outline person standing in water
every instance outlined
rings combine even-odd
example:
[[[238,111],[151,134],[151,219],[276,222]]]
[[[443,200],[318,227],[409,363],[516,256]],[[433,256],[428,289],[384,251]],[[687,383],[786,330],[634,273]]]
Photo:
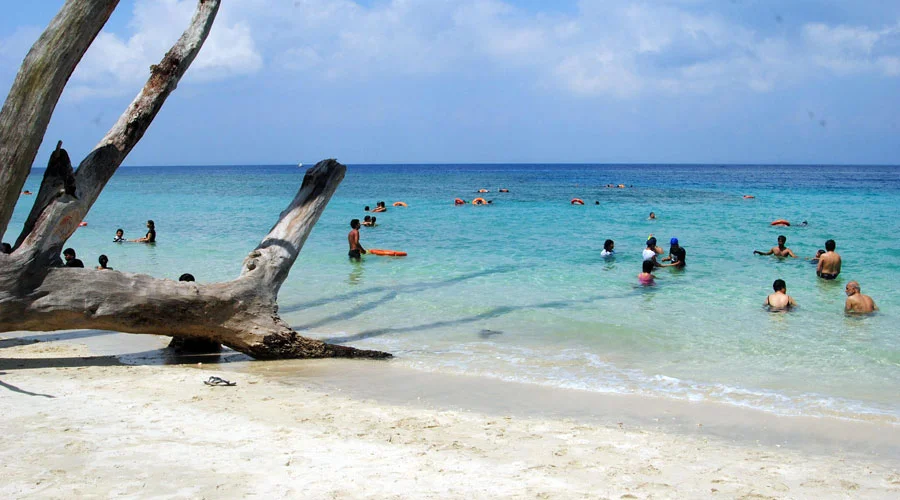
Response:
[[[787,311],[798,305],[791,296],[787,295],[786,290],[786,285],[785,281],[781,279],[774,280],[773,287],[774,293],[768,295],[764,305],[766,307],[771,311],[776,312]]]
[[[100,265],[95,268],[98,270],[113,270],[113,268],[109,267],[107,267],[108,261],[108,257],[105,255],[100,255],[98,260],[99,264]]]
[[[654,264],[652,260],[646,260],[642,262],[642,272],[638,276],[639,283],[644,286],[651,286],[655,284],[655,277],[652,273],[654,268]]]
[[[606,239],[604,243],[603,248],[600,255],[603,257],[615,257],[614,245],[614,241],[610,239]]]
[[[834,240],[830,239],[825,242],[825,248],[826,252],[820,256],[817,265],[817,276],[826,280],[835,280],[841,271],[841,256],[835,251],[836,245]]]
[[[850,281],[845,288],[845,292],[847,296],[845,304],[845,313],[867,314],[875,312],[878,308],[871,297],[861,293],[861,289],[859,283],[855,281]]]
[[[365,254],[366,250],[361,245],[359,240],[360,238],[359,231],[360,223],[359,219],[352,219],[350,223],[351,230],[348,234],[349,251],[348,255],[351,260],[361,260],[361,254]]]
[[[785,246],[786,242],[786,237],[783,235],[779,235],[777,238],[777,246],[771,248],[769,251],[765,252],[754,250],[754,254],[759,255],[774,255],[780,257],[787,257],[796,258],[796,256],[790,249]]]

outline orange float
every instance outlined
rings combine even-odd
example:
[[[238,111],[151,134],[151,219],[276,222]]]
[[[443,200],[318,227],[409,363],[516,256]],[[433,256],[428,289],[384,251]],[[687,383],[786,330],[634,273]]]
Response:
[[[455,205],[465,205],[466,203],[466,201],[459,198],[456,198],[454,201]]]
[[[577,198],[573,198],[570,203],[573,205],[584,205],[584,201],[581,199]]]
[[[81,222],[77,225],[80,227],[85,227],[89,224],[86,222]]]
[[[779,219],[772,222],[771,223],[772,226],[789,226],[791,225],[789,221],[783,219]]]
[[[402,257],[407,256],[407,253],[402,251],[382,249],[370,249],[366,251],[369,254],[384,256],[389,256]]]
[[[394,202],[393,205],[395,207],[408,207],[408,206],[405,202],[399,201],[398,202]]]
[[[486,189],[480,189],[476,192],[481,193],[487,193],[490,191]]]
[[[475,198],[472,202],[473,205],[483,205],[487,203],[485,199],[478,197],[480,198]]]

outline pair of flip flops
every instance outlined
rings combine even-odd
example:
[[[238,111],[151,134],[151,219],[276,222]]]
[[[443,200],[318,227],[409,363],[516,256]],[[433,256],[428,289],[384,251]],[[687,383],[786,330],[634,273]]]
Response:
[[[216,376],[212,376],[207,380],[203,383],[209,386],[234,386],[238,383],[226,380]]]

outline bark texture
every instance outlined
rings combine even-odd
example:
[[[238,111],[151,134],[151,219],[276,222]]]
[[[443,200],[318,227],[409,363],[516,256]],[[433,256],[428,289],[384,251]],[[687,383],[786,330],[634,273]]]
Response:
[[[59,253],[131,149],[138,142],[199,51],[210,30],[219,7],[219,0],[200,0],[190,25],[158,65],[152,66],[149,81],[107,134],[73,173],[67,152],[58,145],[52,156],[35,204],[11,254],[0,254],[0,331],[92,328],[122,332],[181,336],[218,342],[259,359],[342,357],[386,358],[391,354],[329,344],[297,335],[277,314],[277,294],[308,236],[344,176],[345,167],[334,160],[325,160],[308,170],[299,191],[262,242],[244,260],[240,276],[231,282],[207,284],[156,279],[147,275],[59,267]],[[73,66],[88,47],[81,48],[84,30],[93,29],[88,45],[117,3],[97,0],[69,0],[29,54],[17,82],[30,67]],[[0,121],[0,164],[4,168],[0,196],[11,196],[11,201],[0,200],[0,221],[5,229],[32,162],[19,158],[32,142],[35,152],[46,128],[9,132],[9,121]],[[2,113],[35,107],[32,98],[47,108],[47,122],[62,89],[48,83],[35,93],[11,91]],[[74,63],[58,55],[78,52]],[[16,154],[17,163],[7,162],[7,150]],[[90,14],[105,15],[99,25]]]

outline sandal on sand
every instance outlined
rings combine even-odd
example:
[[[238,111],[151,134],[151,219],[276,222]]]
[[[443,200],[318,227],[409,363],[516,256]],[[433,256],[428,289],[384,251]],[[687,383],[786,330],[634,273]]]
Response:
[[[231,382],[216,376],[212,376],[207,380],[203,383],[210,386],[233,386],[237,385],[236,382]]]

